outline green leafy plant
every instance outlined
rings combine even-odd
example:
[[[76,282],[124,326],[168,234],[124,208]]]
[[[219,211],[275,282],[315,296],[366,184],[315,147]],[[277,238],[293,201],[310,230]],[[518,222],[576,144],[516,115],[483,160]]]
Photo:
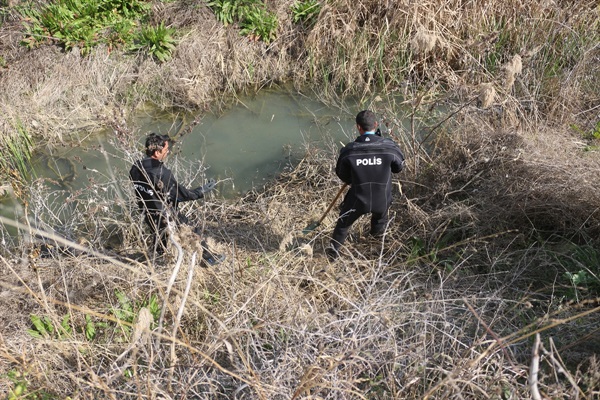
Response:
[[[574,273],[570,272],[566,272],[564,276],[569,282],[572,288],[568,291],[567,296],[572,299],[578,299],[583,297],[582,289],[589,293],[591,291],[597,293],[600,288],[600,281],[597,276],[593,275],[587,270],[580,270]]]
[[[133,322],[135,315],[134,311],[133,304],[129,298],[122,292],[117,290],[115,293],[118,302],[118,306],[111,309],[111,313],[120,321],[125,322],[128,324],[119,323],[119,327],[126,333],[124,334],[129,334],[131,330],[130,326]]]
[[[457,259],[460,259],[462,250],[457,249],[453,243],[457,243],[457,239],[452,233],[448,233],[437,239],[439,240],[430,246],[421,238],[417,237],[413,237],[407,242],[410,246],[410,253],[407,258],[407,264],[414,265],[423,262],[430,264],[447,272],[453,271],[457,263]]]
[[[293,4],[291,9],[292,13],[292,19],[293,23],[302,23],[308,26],[314,25],[319,14],[321,9],[321,5],[318,0],[305,0],[301,1],[298,1]]]
[[[595,126],[591,130],[587,131],[583,129],[577,125],[571,125],[571,128],[581,136],[584,140],[592,142],[600,139],[600,121],[598,121]],[[590,145],[585,146],[584,151],[597,151],[600,147],[600,146],[592,144],[588,144]]]
[[[111,308],[111,314],[119,321],[118,326],[125,334],[127,337],[131,332],[132,328],[131,328],[141,308],[145,307],[149,310],[153,317],[154,321],[158,321],[161,309],[158,298],[155,294],[151,295],[147,300],[141,301],[136,303],[130,299],[127,295],[122,292],[117,290],[115,293],[119,306]]]
[[[563,278],[567,280],[569,289],[567,291],[566,296],[571,299],[578,299],[585,296],[596,296],[600,294],[600,252],[592,246],[584,245],[573,245],[573,248],[567,252],[563,252],[557,256],[557,260],[567,271],[563,274]]]
[[[141,307],[145,307],[149,310],[153,317],[154,321],[158,321],[159,317],[160,317],[161,307],[157,295],[154,294],[150,296],[150,298],[146,301],[142,302]]]
[[[7,400],[27,399],[34,400],[52,400],[57,399],[57,397],[43,390],[29,390],[30,383],[27,377],[27,373],[23,373],[13,369],[6,374],[7,378],[14,385],[8,394]],[[71,398],[67,397],[66,399],[68,400]]]
[[[60,325],[55,326],[49,317],[40,317],[34,314],[29,317],[32,323],[32,328],[27,331],[33,338],[52,338],[61,339],[70,336],[71,332],[71,327],[69,323],[70,316],[67,313],[62,319]]]
[[[131,49],[135,51],[143,50],[160,61],[165,62],[171,58],[172,52],[175,48],[176,40],[172,37],[176,30],[164,26],[164,23],[161,22],[158,26],[154,27],[151,26],[142,28],[141,32],[137,36]]]
[[[111,47],[131,42],[136,25],[138,20],[146,18],[151,8],[151,3],[139,0],[58,0],[38,9],[27,7],[20,8],[25,26],[25,36],[21,43],[29,48],[33,48],[43,43],[54,42],[62,46],[67,50],[78,47],[82,54],[86,54],[96,45],[104,43]]]
[[[225,26],[235,23],[239,23],[240,27],[240,33],[245,36],[249,36],[252,40],[260,40],[269,43],[275,38],[278,25],[278,21],[276,15],[267,10],[264,2],[259,0],[212,0],[207,4],[213,11],[218,21],[222,22]]]
[[[425,243],[421,238],[415,236],[410,238],[409,242],[410,246],[410,253],[407,258],[407,264],[411,265],[415,265],[421,257],[424,257],[427,253]]]
[[[242,21],[240,21],[241,34],[255,40],[260,40],[268,44],[275,39],[278,25],[278,21],[276,15],[268,11],[263,7],[256,6],[250,9]]]
[[[90,316],[86,314],[85,319],[86,323],[85,323],[83,331],[87,340],[91,341],[95,338],[97,333],[96,326],[94,322]]]
[[[259,4],[259,0],[212,0],[208,2],[208,6],[213,10],[218,21],[222,22],[226,26],[242,20],[246,17],[251,8]]]

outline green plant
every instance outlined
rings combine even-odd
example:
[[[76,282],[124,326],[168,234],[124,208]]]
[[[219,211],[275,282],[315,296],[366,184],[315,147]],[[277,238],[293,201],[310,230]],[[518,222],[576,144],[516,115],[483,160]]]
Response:
[[[212,293],[206,289],[204,289],[204,293],[203,294],[205,301],[206,301],[214,305],[218,304],[220,299],[220,294],[218,293]]]
[[[259,0],[212,0],[208,2],[208,6],[213,10],[218,21],[222,22],[225,26],[243,20],[246,16],[250,9],[259,3]]]
[[[292,19],[293,23],[302,23],[308,26],[314,25],[321,10],[321,3],[317,0],[302,0],[294,3],[291,8],[292,14]]]
[[[119,322],[119,326],[124,332],[127,336],[131,331],[131,325],[133,323],[135,316],[133,303],[131,301],[123,292],[117,290],[115,293],[118,302],[118,306],[111,309],[111,312],[116,318]],[[125,321],[125,324],[121,323]]]
[[[571,128],[577,132],[584,140],[589,140],[600,139],[600,121],[598,121],[592,129],[588,131],[583,130],[582,128],[575,124],[571,125]]]
[[[592,129],[588,131],[583,130],[582,128],[575,124],[571,125],[571,128],[585,140],[590,141],[600,140],[600,122],[599,120]],[[599,150],[600,146],[590,144],[583,149],[586,151],[592,151]]]
[[[596,139],[600,139],[600,121],[598,121],[595,125],[593,129],[588,133],[588,137]]]
[[[152,295],[151,295],[149,299],[141,303],[141,306],[144,307],[148,308],[153,317],[154,321],[158,321],[160,314],[161,310],[161,306],[159,302],[158,297],[158,296],[154,294]]]
[[[33,48],[43,43],[56,42],[67,50],[78,47],[83,55],[87,53],[95,46],[103,42],[111,47],[131,42],[137,20],[145,18],[151,9],[151,3],[139,0],[59,0],[44,6],[39,10],[28,7],[20,8],[25,25],[25,36],[21,43],[29,48]]]
[[[176,40],[172,36],[176,31],[172,28],[165,27],[162,21],[158,26],[154,27],[151,26],[142,28],[141,32],[137,36],[131,49],[135,51],[143,50],[163,63],[171,58],[172,51],[175,49]]]
[[[256,6],[250,9],[247,13],[242,21],[240,21],[240,33],[245,36],[249,36],[251,39],[260,40],[268,44],[275,39],[278,25],[278,21],[276,15],[266,10],[265,8]]]
[[[600,251],[590,245],[578,245],[572,244],[569,250],[560,252],[556,257],[557,261],[566,271],[562,277],[568,282],[566,297],[570,299],[580,299],[583,297],[594,297],[600,295]]]
[[[23,184],[30,179],[33,172],[30,166],[30,162],[33,150],[33,143],[32,139],[20,121],[16,121],[15,126],[17,134],[7,136],[0,141],[4,151],[0,153],[0,169],[4,178],[9,179],[18,184]]]
[[[90,316],[86,314],[85,319],[86,323],[85,323],[83,331],[86,337],[89,341],[93,340],[96,336],[97,331],[96,330],[96,326],[94,322]]]
[[[27,331],[33,338],[52,338],[61,339],[70,336],[71,332],[71,327],[69,323],[70,315],[66,314],[59,325],[55,326],[50,318],[46,316],[42,318],[34,314],[33,313],[30,317],[33,327]]]
[[[492,73],[497,71],[505,60],[507,54],[512,53],[511,45],[513,41],[511,37],[512,29],[511,27],[507,25],[506,21],[502,17],[497,29],[497,36],[490,46],[489,51],[485,54],[484,63],[487,70]]]
[[[115,293],[119,306],[111,308],[111,313],[118,321],[118,328],[122,330],[127,337],[131,332],[131,328],[140,309],[144,307],[148,308],[153,317],[154,321],[158,321],[161,309],[158,298],[155,294],[151,295],[148,299],[137,303],[133,302],[127,295],[122,292],[117,290]]]
[[[7,377],[14,386],[9,392],[8,395],[7,400],[27,399],[34,400],[50,400],[57,399],[57,397],[43,390],[37,390],[33,391],[29,389],[30,384],[26,373],[22,373],[13,369],[7,373]],[[66,399],[68,400],[71,398],[67,397]]]
[[[263,1],[257,0],[211,0],[208,4],[215,14],[216,18],[226,26],[233,23],[239,23],[241,34],[255,40],[261,40],[269,44],[275,38],[278,25],[278,21],[276,15],[268,11]]]

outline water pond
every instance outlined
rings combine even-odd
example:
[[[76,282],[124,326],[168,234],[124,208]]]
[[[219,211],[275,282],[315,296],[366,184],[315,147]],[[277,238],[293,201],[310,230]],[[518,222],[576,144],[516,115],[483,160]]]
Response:
[[[357,135],[354,121],[356,106],[328,106],[316,99],[293,92],[278,90],[264,90],[252,96],[240,97],[220,115],[210,114],[203,115],[197,125],[189,125],[195,116],[188,116],[174,121],[172,115],[166,116],[156,113],[140,115],[136,121],[139,135],[132,144],[131,138],[121,139],[113,132],[94,132],[79,143],[68,146],[44,149],[34,157],[33,167],[39,181],[52,190],[48,205],[37,205],[43,207],[64,206],[65,200],[81,191],[89,190],[91,184],[98,187],[114,186],[115,182],[126,180],[129,168],[133,160],[143,157],[142,151],[145,134],[153,132],[176,135],[177,142],[166,162],[174,171],[177,177],[183,176],[180,167],[188,171],[199,171],[189,186],[201,185],[204,179],[214,177],[219,181],[219,196],[235,197],[253,188],[261,186],[274,177],[287,165],[291,165],[301,157],[307,144],[324,148],[340,147]],[[4,196],[0,204],[0,215],[14,220],[23,217],[23,206],[11,196]],[[56,224],[69,216],[62,210]]]

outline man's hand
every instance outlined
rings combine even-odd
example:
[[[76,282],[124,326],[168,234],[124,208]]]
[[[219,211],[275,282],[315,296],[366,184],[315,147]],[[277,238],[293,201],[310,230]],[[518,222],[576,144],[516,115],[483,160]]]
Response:
[[[211,178],[206,184],[202,186],[202,192],[205,193],[206,193],[215,189],[216,185],[216,181],[215,180]]]
[[[216,182],[214,179],[210,179],[206,184],[193,190],[196,194],[197,194],[198,198],[203,198],[206,193],[216,188]]]

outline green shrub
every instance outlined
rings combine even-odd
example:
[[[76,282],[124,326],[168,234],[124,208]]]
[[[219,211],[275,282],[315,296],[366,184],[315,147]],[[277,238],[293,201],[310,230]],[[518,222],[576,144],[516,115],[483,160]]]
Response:
[[[278,25],[278,21],[276,15],[268,11],[263,1],[257,0],[212,0],[207,4],[213,11],[218,21],[222,22],[225,26],[235,23],[239,23],[241,29],[240,33],[253,39],[261,40],[269,44],[276,36],[276,32]]]
[[[29,48],[33,48],[43,43],[56,42],[67,50],[78,47],[82,54],[86,54],[95,46],[101,43],[106,44],[110,47],[117,46],[130,42],[138,20],[146,18],[151,9],[151,3],[138,0],[59,0],[46,5],[40,10],[24,7],[20,9],[25,25],[25,36],[21,43]]]
[[[136,37],[134,41],[135,43],[131,49],[135,51],[144,51],[162,62],[169,60],[175,47],[176,41],[172,36],[175,32],[175,30],[164,26],[162,22],[156,27],[151,26],[142,28],[141,32]]]
[[[241,30],[240,33],[245,36],[268,43],[275,39],[278,25],[278,21],[276,16],[262,7],[255,7],[248,11],[245,17],[240,23]]]
[[[258,0],[212,0],[208,2],[208,6],[213,10],[218,21],[222,22],[226,26],[242,20],[246,17],[250,9],[261,2]]]
[[[312,26],[316,21],[321,9],[321,4],[316,0],[305,0],[301,1],[298,1],[293,4],[291,9],[292,13],[292,19],[293,23],[302,23],[308,26]]]

